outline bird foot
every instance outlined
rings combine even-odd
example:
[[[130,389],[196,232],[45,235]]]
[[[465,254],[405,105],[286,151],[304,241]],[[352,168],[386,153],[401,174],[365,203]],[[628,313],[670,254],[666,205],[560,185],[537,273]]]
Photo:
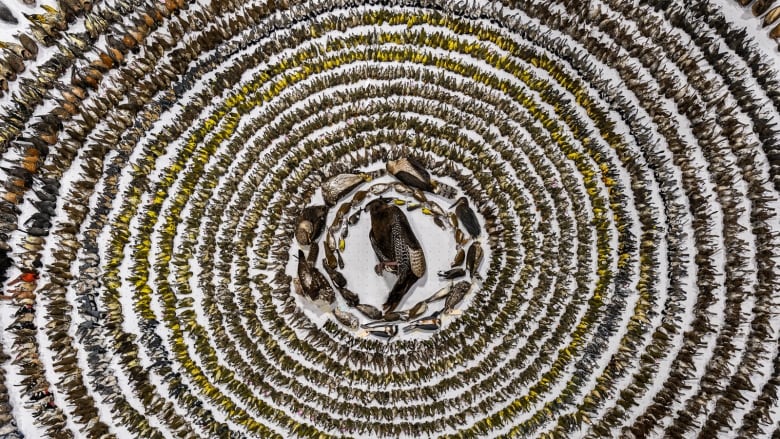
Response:
[[[394,268],[398,266],[398,262],[379,262],[375,267],[375,272],[379,275],[381,276],[383,271],[386,269],[390,268]],[[391,271],[393,270],[388,270]]]

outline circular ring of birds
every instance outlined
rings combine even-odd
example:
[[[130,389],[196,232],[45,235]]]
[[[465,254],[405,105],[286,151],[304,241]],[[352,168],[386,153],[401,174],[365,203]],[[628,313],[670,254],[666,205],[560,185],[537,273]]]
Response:
[[[368,172],[339,173],[322,178],[319,194],[324,204],[311,204],[302,209],[296,220],[295,237],[298,244],[292,284],[298,295],[320,305],[340,323],[350,330],[364,329],[359,336],[371,335],[389,340],[399,335],[399,325],[404,324],[403,331],[438,331],[442,326],[442,317],[461,313],[457,308],[476,285],[471,282],[481,280],[480,269],[486,253],[479,238],[483,235],[481,221],[465,196],[460,196],[448,212],[432,198],[454,198],[459,192],[457,188],[433,178],[424,165],[415,158],[408,157],[409,151],[401,149],[402,158],[387,161],[385,168]],[[380,276],[387,270],[396,276],[381,310],[364,300],[377,294],[357,294],[342,273],[346,266],[343,255],[351,229],[359,223],[363,212],[370,216],[369,242],[377,261],[374,271]],[[417,218],[412,212],[431,217],[433,225],[451,234],[454,247],[452,259],[437,275],[444,280],[470,279],[447,285],[400,310],[398,305],[407,305],[410,291],[424,281],[430,258],[411,225]],[[376,182],[388,172],[396,181]],[[330,210],[336,211],[326,228],[327,217]],[[318,266],[321,239],[324,255]],[[362,324],[355,312],[370,320]],[[366,251],[358,251],[357,257],[364,259]],[[429,305],[440,301],[443,306]],[[386,157],[390,153],[385,149],[382,154]],[[353,310],[344,310],[341,303]]]
[[[489,1],[377,0],[243,1],[62,0],[41,14],[28,14],[29,31],[0,46],[1,122],[0,274],[3,279],[0,356],[0,437],[292,438],[297,437],[769,437],[777,431],[780,376],[779,269],[780,82],[771,57],[715,3],[707,0]],[[351,267],[339,259],[353,220],[371,229],[365,256],[393,281],[381,295],[384,307],[369,306],[345,279]],[[451,233],[456,244],[446,287],[409,301],[431,259],[409,225],[425,219]],[[317,302],[332,316],[320,325],[304,312],[304,301]],[[751,7],[772,27],[780,12],[762,0]]]

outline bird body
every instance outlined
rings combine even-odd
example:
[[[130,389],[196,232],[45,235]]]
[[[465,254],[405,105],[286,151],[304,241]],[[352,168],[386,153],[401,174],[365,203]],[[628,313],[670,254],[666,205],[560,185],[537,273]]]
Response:
[[[391,160],[387,162],[386,167],[387,171],[408,186],[420,189],[424,191],[433,192],[435,188],[435,184],[431,179],[429,172],[424,168],[422,164],[411,158],[401,158],[397,160]]]
[[[335,206],[341,198],[345,196],[354,189],[363,183],[372,180],[371,176],[367,174],[355,174],[346,173],[342,174],[339,174],[328,179],[322,186],[322,195],[327,206]]]
[[[357,329],[359,326],[359,321],[357,317],[347,311],[343,311],[335,307],[333,311],[334,316],[339,322],[345,326],[350,329]]]
[[[414,321],[412,322],[404,328],[404,332],[408,332],[417,329],[430,331],[434,331],[439,329],[441,325],[441,318],[439,317],[442,311],[436,311],[430,315]]]
[[[369,318],[374,320],[382,318],[382,311],[372,305],[359,303],[355,307],[356,309]]]
[[[455,212],[460,222],[470,235],[475,238],[481,234],[481,227],[475,213],[468,204],[466,197],[460,197],[451,207],[455,207]]]
[[[19,24],[18,19],[14,16],[12,12],[4,3],[0,2],[0,20],[7,23],[14,25]]]
[[[475,277],[480,278],[478,271],[484,257],[484,252],[479,241],[474,241],[470,246],[467,253],[466,260],[466,266],[470,275],[473,279]]]
[[[387,339],[388,341],[398,334],[398,325],[383,325],[385,326],[373,327],[367,332],[371,335],[378,337]]]
[[[465,297],[471,289],[471,283],[466,281],[460,281],[451,287],[450,294],[446,297],[444,306],[443,311],[445,313],[452,311],[456,305],[458,305]]]
[[[448,279],[449,280],[454,279],[465,276],[466,272],[463,268],[456,268],[445,271],[439,271],[438,275],[444,279]]]
[[[387,199],[380,198],[369,203],[365,209],[371,213],[371,229],[369,236],[373,249],[379,261],[377,268],[378,275],[385,269],[399,276],[384,306],[385,313],[392,311],[417,280],[425,274],[426,266],[424,253],[404,213],[397,206],[388,203]]]
[[[318,238],[322,231],[326,220],[327,208],[322,205],[313,205],[304,208],[298,218],[295,234],[296,238],[300,245],[309,245]]]

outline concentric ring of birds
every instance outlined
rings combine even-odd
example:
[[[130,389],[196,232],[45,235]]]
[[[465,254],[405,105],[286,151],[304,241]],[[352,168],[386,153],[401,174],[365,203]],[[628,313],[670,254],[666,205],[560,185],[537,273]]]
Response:
[[[71,0],[32,18],[31,31],[1,50],[23,60],[23,71],[3,70],[1,142],[3,259],[1,437],[465,437],[770,437],[780,420],[779,295],[780,87],[773,58],[711,2],[492,2],[374,1],[176,2],[106,0],[91,4]]]

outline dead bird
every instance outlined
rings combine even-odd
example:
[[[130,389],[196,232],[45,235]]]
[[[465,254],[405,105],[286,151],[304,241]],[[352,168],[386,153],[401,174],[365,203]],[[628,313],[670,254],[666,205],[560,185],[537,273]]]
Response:
[[[752,6],[752,12],[754,16],[758,17],[764,14],[773,4],[775,0],[757,0]]]
[[[365,182],[371,181],[372,177],[368,174],[363,173],[357,174],[352,174],[346,173],[344,174],[339,174],[328,179],[322,186],[322,192],[323,198],[327,206],[331,207],[336,205],[340,199]]]
[[[353,226],[357,224],[359,221],[362,210],[357,210],[355,213],[349,216],[347,221],[349,225]]]
[[[346,278],[339,271],[332,267],[328,266],[327,261],[323,260],[323,267],[330,278],[333,282],[338,288],[342,288],[346,287],[347,283]]]
[[[449,294],[451,287],[451,285],[447,285],[439,290],[435,293],[423,301],[427,304],[430,303],[446,298]]]
[[[409,311],[393,311],[386,313],[382,316],[382,320],[386,322],[404,321],[408,320],[409,316]]]
[[[304,208],[298,218],[295,234],[298,243],[305,246],[310,244],[318,239],[324,227],[328,210],[326,206],[322,205],[312,205]]]
[[[481,234],[481,227],[475,213],[468,204],[466,197],[461,197],[450,207],[455,208],[455,212],[460,222],[470,235],[475,238]]]
[[[16,25],[19,23],[17,18],[13,14],[12,12],[4,3],[0,2],[0,19],[4,22],[9,24]]]
[[[444,313],[447,313],[451,311],[463,300],[470,290],[472,283],[465,281],[461,281],[452,286],[449,294],[446,296],[445,303],[443,310]]]
[[[431,331],[439,330],[441,326],[441,321],[440,317],[441,311],[436,311],[430,315],[417,320],[412,322],[408,325],[404,327],[404,332],[409,332],[416,329]]]
[[[777,6],[769,11],[765,16],[762,25],[764,27],[769,26],[776,22],[780,16],[780,6]]]
[[[457,250],[456,255],[451,264],[451,268],[454,268],[459,266],[462,265],[465,259],[465,251],[462,247]]]
[[[388,341],[398,334],[398,325],[383,325],[385,326],[372,327],[367,330],[369,334],[377,337],[384,338]]]
[[[470,277],[479,279],[480,277],[478,273],[479,267],[483,260],[484,256],[484,252],[481,245],[479,241],[474,241],[470,246],[467,253],[466,260],[466,266],[470,275]]]
[[[358,318],[351,313],[347,311],[343,311],[338,308],[334,308],[333,312],[335,319],[345,326],[350,329],[357,329],[360,327]]]
[[[335,294],[324,275],[315,267],[309,263],[302,250],[298,251],[298,267],[297,269],[298,279],[297,287],[300,287],[301,293],[305,295],[314,301],[321,299],[328,303],[332,303],[335,298]]]
[[[347,288],[345,287],[341,287],[337,289],[349,307],[355,307],[359,306],[359,296]],[[376,311],[379,312],[379,310]]]
[[[444,279],[449,279],[447,280],[456,279],[462,277],[466,275],[466,271],[462,268],[455,268],[445,271],[439,271],[438,276]]]
[[[371,305],[367,304],[358,304],[354,307],[367,317],[373,320],[379,320],[382,316],[382,311],[375,307]]]
[[[371,215],[371,229],[369,237],[373,250],[379,261],[376,268],[377,274],[381,274],[383,270],[387,270],[399,276],[384,305],[385,312],[389,312],[395,309],[403,297],[410,289],[425,273],[426,268],[425,255],[404,213],[396,205],[388,204],[387,199],[380,198],[370,202],[365,208]]]
[[[421,301],[412,307],[408,312],[408,317],[411,319],[415,319],[426,312],[428,309],[428,305],[426,301]]]
[[[386,164],[387,171],[403,183],[410,187],[417,188],[429,192],[434,192],[435,188],[435,183],[431,178],[430,174],[420,162],[412,158],[402,158],[397,160],[389,160]]]

